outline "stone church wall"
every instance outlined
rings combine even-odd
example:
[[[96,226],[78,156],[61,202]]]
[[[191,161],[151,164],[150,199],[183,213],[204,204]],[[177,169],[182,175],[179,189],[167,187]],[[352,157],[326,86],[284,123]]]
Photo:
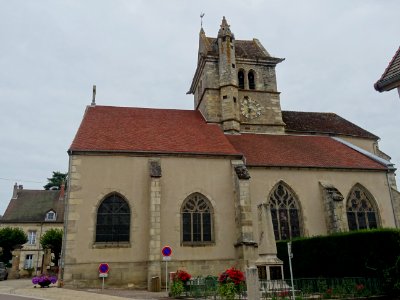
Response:
[[[110,266],[110,275],[107,281],[110,285],[141,287],[146,287],[149,252],[153,246],[158,253],[164,245],[168,245],[173,249],[171,271],[184,267],[194,275],[217,274],[229,267],[235,262],[235,218],[231,160],[222,158],[187,158],[161,157],[160,162],[162,175],[160,179],[161,205],[160,228],[160,243],[150,243],[150,217],[149,190],[150,183],[149,164],[150,157],[81,155],[83,156],[71,156],[69,208],[64,279],[66,286],[97,286],[101,283],[98,277],[98,263],[107,262]],[[183,202],[191,193],[201,193],[211,202],[214,213],[214,244],[201,246],[185,246],[181,244],[181,224],[180,209]],[[109,193],[117,192],[128,201],[131,211],[130,243],[108,244],[95,243],[95,233],[97,209],[101,202]]]
[[[320,187],[320,182],[334,186],[344,197],[345,204],[349,193],[353,186],[358,183],[367,189],[372,195],[377,203],[380,219],[380,223],[381,227],[395,227],[392,206],[385,172],[361,171],[332,170],[314,169],[286,168],[249,168],[251,177],[250,186],[251,193],[253,214],[256,213],[256,205],[268,201],[268,196],[277,183],[282,181],[290,187],[299,200],[302,219],[301,225],[303,229],[303,235],[307,236],[324,235],[328,233],[326,222],[326,215],[322,190]],[[257,222],[255,224],[255,236],[258,236]],[[347,223],[347,216],[342,216],[346,225]]]

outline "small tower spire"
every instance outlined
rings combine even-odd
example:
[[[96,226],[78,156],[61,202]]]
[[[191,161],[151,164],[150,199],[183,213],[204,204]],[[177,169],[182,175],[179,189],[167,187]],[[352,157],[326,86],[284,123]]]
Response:
[[[227,22],[225,16],[223,16],[222,22],[220,26],[219,32],[218,33],[218,37],[232,36],[233,38],[233,35],[230,29],[230,25]]]
[[[95,100],[96,94],[96,85],[93,85],[93,94],[92,99],[91,106],[95,106],[96,104]]]

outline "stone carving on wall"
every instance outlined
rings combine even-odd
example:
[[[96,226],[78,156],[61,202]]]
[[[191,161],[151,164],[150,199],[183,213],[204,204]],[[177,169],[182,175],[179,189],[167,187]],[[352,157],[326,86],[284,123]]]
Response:
[[[250,174],[249,174],[248,170],[245,165],[238,165],[234,167],[236,173],[239,179],[243,179],[247,180],[251,178]]]
[[[154,160],[150,161],[150,177],[153,177],[158,178],[162,176],[160,161],[158,160]]]

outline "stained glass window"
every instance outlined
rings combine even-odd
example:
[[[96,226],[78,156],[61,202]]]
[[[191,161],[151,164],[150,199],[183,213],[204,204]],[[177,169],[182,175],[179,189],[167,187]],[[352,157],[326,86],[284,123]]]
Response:
[[[116,194],[112,194],[105,199],[103,201],[100,205],[97,212],[96,238],[96,242],[128,242],[130,239],[130,209],[128,204],[123,198]]]
[[[213,217],[212,208],[210,202],[202,194],[196,193],[189,196],[184,202],[181,210],[182,220],[182,240],[183,244],[200,244],[209,243],[213,241]]]
[[[284,183],[279,183],[274,189],[270,195],[269,202],[275,238],[277,240],[282,240],[291,239],[295,237],[299,237],[301,235],[300,220],[300,215],[299,210],[298,201],[295,196]]]
[[[349,230],[371,229],[378,227],[377,214],[376,208],[374,207],[372,197],[362,186],[356,185],[351,191],[348,198],[347,203],[347,215]]]

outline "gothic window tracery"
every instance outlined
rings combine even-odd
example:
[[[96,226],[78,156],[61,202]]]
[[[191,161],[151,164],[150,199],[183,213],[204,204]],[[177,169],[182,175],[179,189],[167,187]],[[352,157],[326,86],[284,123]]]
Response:
[[[378,227],[378,219],[377,210],[374,205],[374,201],[372,195],[369,194],[368,191],[359,185],[355,185],[350,192],[347,202],[347,217],[349,229],[350,230],[370,229]]]
[[[99,207],[97,212],[96,235],[96,242],[129,242],[130,238],[130,209],[128,203],[119,195],[114,193],[103,200]]]
[[[194,193],[187,198],[184,202],[181,209],[182,242],[184,244],[188,244],[192,245],[209,243],[213,243],[213,212],[211,204],[206,197],[199,193]]]
[[[272,221],[274,230],[275,240],[282,240],[291,239],[295,237],[299,237],[301,235],[300,222],[300,215],[298,201],[296,197],[284,183],[280,181],[276,186],[269,196],[269,204],[271,212]]]
[[[248,79],[249,89],[255,89],[255,75],[253,70],[250,70],[248,73]]]

